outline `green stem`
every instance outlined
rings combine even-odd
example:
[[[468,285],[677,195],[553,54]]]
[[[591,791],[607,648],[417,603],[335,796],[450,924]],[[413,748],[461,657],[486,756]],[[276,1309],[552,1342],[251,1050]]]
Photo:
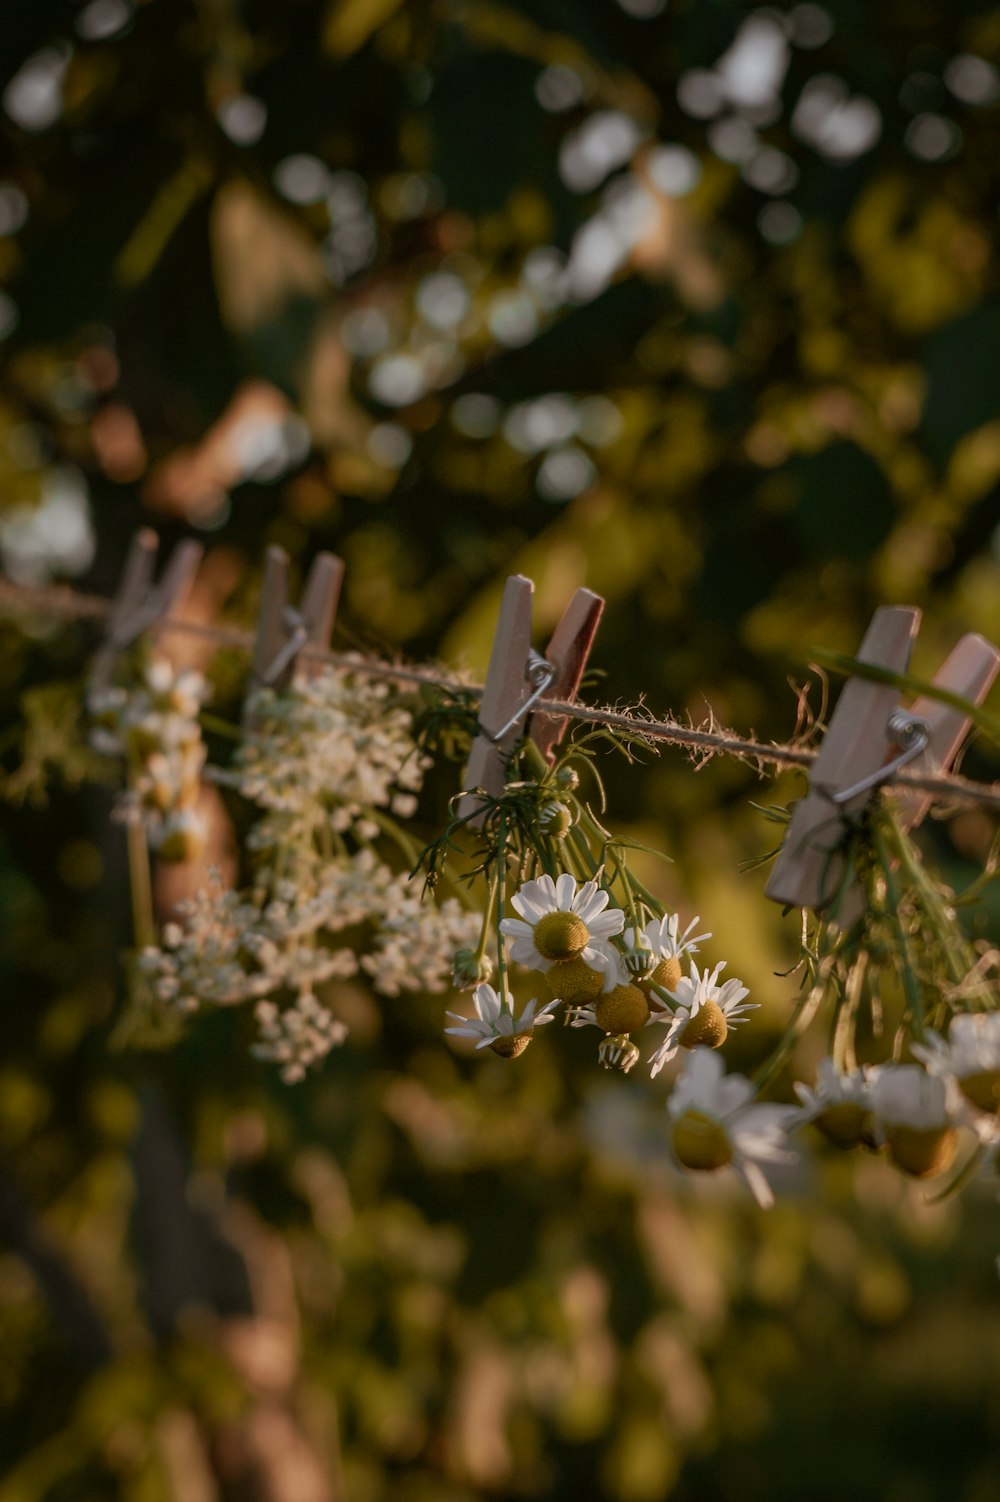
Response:
[[[975,960],[968,956],[965,938],[955,920],[949,921],[940,894],[917,858],[905,833],[900,829],[896,819],[886,810],[886,829],[891,845],[908,880],[920,894],[922,905],[942,952],[943,960],[952,982],[957,985],[962,983]],[[966,952],[966,963],[960,962],[955,956],[956,947]]]
[[[492,919],[497,897],[497,891],[498,879],[497,874],[495,870],[490,880],[488,896],[483,918],[480,935],[475,957],[478,965],[483,961],[488,945]]]
[[[856,1045],[856,1019],[860,1004],[868,957],[866,951],[861,951],[857,960],[848,973],[843,992],[843,997],[835,1012],[831,1052],[834,1064],[841,1073],[857,1068]]]
[[[145,830],[141,822],[130,819],[126,826],[127,836],[127,849],[133,929],[136,947],[140,951],[155,944],[156,939],[149,851]]]
[[[236,742],[241,742],[244,738],[244,732],[238,727],[218,716],[206,711],[200,711],[198,719],[202,729],[220,737]]]
[[[495,879],[497,956],[497,989],[502,1012],[512,1016],[511,1009],[507,999],[507,973],[504,937],[500,928],[500,924],[505,915],[506,905],[506,820],[502,814],[498,824],[498,830]]]
[[[551,779],[551,768],[536,744],[529,738],[523,742],[520,753],[523,758],[535,781],[540,784],[548,783]]]
[[[583,874],[585,880],[593,880],[596,876],[599,869],[599,865],[592,852],[589,844],[580,829],[575,826],[571,829],[569,836],[569,843],[579,862],[579,868]]]
[[[914,1035],[920,1040],[924,1034],[924,1013],[923,998],[919,982],[910,960],[910,951],[905,929],[900,914],[901,892],[894,875],[890,853],[881,830],[873,826],[873,834],[886,885],[887,905],[891,924],[895,930],[900,951],[902,982],[912,1020]]]
[[[642,927],[636,905],[633,884],[627,867],[616,850],[612,848],[609,852],[614,862],[617,873],[621,880],[625,896],[625,906],[634,934],[638,935]]]

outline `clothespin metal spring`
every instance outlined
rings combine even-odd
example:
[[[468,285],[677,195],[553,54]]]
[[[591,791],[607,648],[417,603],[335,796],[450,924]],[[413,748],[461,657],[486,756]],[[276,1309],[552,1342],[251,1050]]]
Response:
[[[851,786],[830,795],[833,802],[839,805],[846,804],[859,794],[883,783],[898,770],[914,760],[928,747],[930,736],[929,727],[923,719],[903,709],[896,709],[890,715],[888,721],[888,731],[893,743],[901,748],[898,755],[885,764]]]
[[[529,658],[524,675],[532,686],[532,691],[503,726],[495,732],[491,732],[480,723],[478,727],[479,733],[493,744],[500,744],[511,730],[518,724],[526,719],[534,705],[542,698],[554,679],[557,671],[556,666],[532,649],[529,654]]]
[[[301,612],[291,607],[287,607],[283,616],[284,623],[288,629],[289,635],[268,666],[258,673],[259,681],[262,686],[271,686],[280,678],[285,669],[296,657],[309,640],[308,624]]]

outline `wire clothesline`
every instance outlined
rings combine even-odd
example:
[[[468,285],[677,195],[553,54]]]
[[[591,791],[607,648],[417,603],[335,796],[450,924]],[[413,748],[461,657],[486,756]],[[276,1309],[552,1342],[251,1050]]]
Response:
[[[726,755],[762,768],[809,767],[818,753],[811,747],[758,741],[713,724],[707,729],[672,719],[542,697],[536,708],[549,714],[631,733],[653,742],[675,745],[697,753]],[[41,614],[51,618],[76,621],[102,621],[110,614],[113,602],[106,597],[83,593],[65,585],[44,586],[20,584],[0,576],[0,613]],[[482,686],[434,669],[394,663],[357,653],[324,650],[307,643],[300,652],[301,659],[342,667],[366,677],[474,695],[481,693]],[[1000,810],[1000,782],[982,783],[954,773],[927,775],[904,767],[885,779],[886,783],[935,795],[956,802]],[[175,633],[200,639],[217,646],[250,653],[254,644],[254,633],[235,626],[201,623],[178,616],[158,621],[157,634]]]

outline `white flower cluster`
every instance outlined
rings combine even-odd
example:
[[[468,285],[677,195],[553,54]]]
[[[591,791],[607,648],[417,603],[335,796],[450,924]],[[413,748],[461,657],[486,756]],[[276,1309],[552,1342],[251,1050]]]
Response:
[[[411,817],[429,759],[419,751],[413,738],[410,711],[392,702],[388,684],[328,668],[296,682],[286,693],[261,688],[248,706],[248,729],[230,770],[214,774],[219,781],[236,787],[249,801],[277,817],[276,825],[286,832],[290,822],[314,823],[317,810],[324,810],[332,829],[339,834],[355,828],[364,839],[380,832],[369,811],[388,807],[397,817]]]
[[[342,672],[326,670],[280,694],[263,690],[252,705],[249,731],[230,771],[212,771],[216,781],[233,786],[263,812],[245,841],[254,861],[254,885],[247,891],[225,891],[218,882],[178,908],[176,921],[165,926],[159,946],[145,950],[138,960],[161,1006],[183,1012],[255,1001],[261,1036],[254,1053],[280,1064],[285,1081],[300,1080],[347,1032],[329,1011],[320,987],[364,970],[376,991],[395,997],[403,991],[443,991],[449,983],[454,951],[478,938],[479,919],[453,899],[423,901],[411,882],[379,859],[368,842],[382,832],[373,815],[380,808],[405,817],[413,811],[426,764],[413,739],[410,713],[391,702],[385,684],[359,684]]]
[[[177,907],[177,920],[163,927],[161,946],[146,948],[139,957],[139,966],[150,982],[159,1004],[189,1014],[201,1005],[231,1006],[286,990],[302,993],[327,980],[356,974],[357,960],[351,948],[331,949],[315,942],[324,924],[324,905],[313,900],[299,902],[293,883],[283,884],[274,900],[267,900],[262,890],[245,894],[223,888],[217,878],[211,886]]]
[[[177,670],[164,658],[150,660],[136,685],[95,688],[88,695],[88,709],[93,722],[92,743],[97,751],[125,759],[128,783],[118,809],[122,818],[143,822],[152,849],[164,860],[193,860],[204,848],[205,834],[197,809],[205,753],[198,717],[207,692],[204,677],[193,670]]]
[[[255,1010],[261,1040],[250,1049],[256,1058],[281,1065],[280,1076],[284,1083],[300,1083],[309,1068],[322,1061],[333,1048],[341,1044],[347,1036],[347,1026],[336,1019],[311,991],[303,991],[293,1004],[282,1012],[270,1001],[259,1001]]]
[[[371,952],[362,958],[361,966],[371,978],[375,991],[394,997],[404,990],[442,992],[451,984],[453,961],[456,952],[475,943],[480,929],[480,915],[466,909],[454,898],[446,898],[439,902],[425,899],[408,887],[405,877],[397,878],[393,898],[381,915],[381,926]]]

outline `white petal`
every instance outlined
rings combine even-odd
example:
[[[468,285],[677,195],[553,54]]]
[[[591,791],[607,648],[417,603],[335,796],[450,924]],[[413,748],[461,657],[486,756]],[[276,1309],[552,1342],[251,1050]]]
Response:
[[[499,926],[502,934],[511,938],[533,940],[534,928],[532,924],[519,919],[503,918]]]
[[[749,991],[737,978],[729,978],[720,989],[716,999],[721,1008],[728,1014],[731,1008],[737,1006],[742,999],[749,995]]]
[[[734,1166],[739,1174],[743,1177],[760,1208],[769,1209],[773,1207],[774,1199],[770,1186],[760,1169],[750,1161],[734,1162]]]
[[[723,1067],[722,1062],[715,1052],[706,1048],[699,1047],[690,1051],[685,1066],[666,1105],[671,1117],[680,1117],[688,1108],[703,1109],[713,1115],[717,1114],[716,1100]]]
[[[544,874],[540,877],[529,881],[523,884],[520,890],[530,901],[539,903],[545,911],[552,911],[556,903],[556,884],[548,874]]]
[[[537,902],[528,897],[523,889],[511,897],[511,906],[530,924],[537,923],[544,916],[548,909]]]
[[[606,912],[602,911],[598,913],[592,918],[585,920],[591,931],[592,936],[598,939],[607,939],[622,932],[624,926],[625,914],[621,909],[613,908]]]
[[[486,983],[481,983],[474,992],[474,1002],[477,1012],[484,1022],[492,1025],[501,1012],[501,1004],[499,996],[492,986]]]
[[[542,956],[535,947],[531,939],[520,939],[511,946],[510,956],[513,961],[528,968],[547,972],[554,962]]]
[[[606,890],[599,888],[596,882],[591,881],[584,885],[574,902],[574,909],[588,924],[607,908],[611,896]]]
[[[561,873],[555,884],[555,900],[557,909],[561,911],[572,911],[576,889],[576,882],[570,873]]]
[[[679,1049],[679,1034],[681,1030],[683,1019],[671,1019],[667,1034],[665,1038],[650,1059],[650,1078],[655,1078],[665,1064],[676,1055]]]
[[[742,1075],[732,1074],[719,1079],[716,1088],[716,1099],[721,1109],[727,1117],[742,1111],[752,1101],[754,1094],[754,1085]]]

